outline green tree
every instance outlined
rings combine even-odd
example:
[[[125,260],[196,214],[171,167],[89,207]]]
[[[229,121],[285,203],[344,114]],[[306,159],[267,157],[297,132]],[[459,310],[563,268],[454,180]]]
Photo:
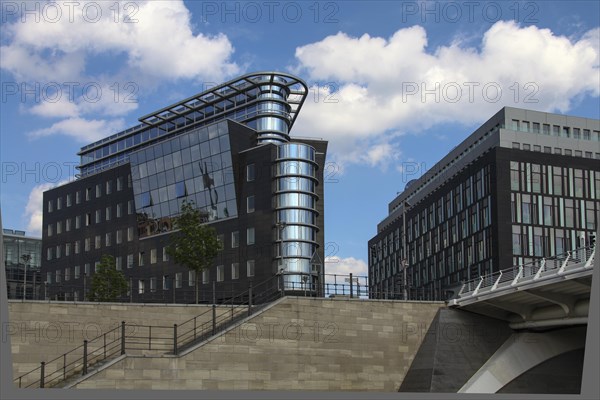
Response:
[[[88,296],[90,301],[95,301],[104,302],[115,301],[127,290],[128,286],[126,279],[122,272],[117,270],[114,258],[109,255],[103,255],[96,271],[92,277],[90,291]]]
[[[221,248],[221,244],[218,239],[215,229],[204,224],[201,212],[195,206],[193,201],[184,201],[181,207],[181,214],[175,219],[174,227],[177,231],[172,234],[170,243],[167,248],[167,252],[174,260],[177,264],[185,266],[189,269],[195,271],[195,300],[198,304],[199,284],[199,277],[202,272],[213,264],[214,260]]]

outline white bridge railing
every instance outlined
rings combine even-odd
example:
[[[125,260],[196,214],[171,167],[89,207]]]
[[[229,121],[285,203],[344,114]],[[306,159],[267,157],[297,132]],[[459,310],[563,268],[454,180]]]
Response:
[[[461,300],[469,297],[473,297],[507,288],[519,286],[525,283],[535,281],[552,276],[561,276],[575,270],[583,270],[592,268],[595,255],[595,245],[577,249],[546,259],[545,258],[528,263],[481,276],[466,282],[462,286],[457,298],[453,300],[453,304],[458,304]]]

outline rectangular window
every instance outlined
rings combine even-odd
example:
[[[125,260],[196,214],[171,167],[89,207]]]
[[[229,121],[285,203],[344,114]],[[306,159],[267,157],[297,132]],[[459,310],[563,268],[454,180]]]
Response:
[[[217,282],[221,282],[224,281],[224,267],[223,265],[219,265],[218,267],[217,265]]]
[[[74,267],[74,279],[79,279],[80,277],[80,265],[79,267],[78,265]]]
[[[105,215],[106,221],[109,221],[111,218],[111,207],[109,206],[110,207],[106,207],[105,211]]]
[[[543,129],[542,133],[545,135],[550,135],[550,125],[548,124],[543,124]]]
[[[163,262],[165,262],[169,261],[169,256],[167,251],[167,247],[163,247],[162,252],[162,258]]]
[[[58,197],[57,199],[57,203],[56,206],[57,210],[61,210],[62,208],[62,197]]]
[[[232,248],[236,248],[239,247],[239,231],[235,231],[231,233],[231,246]]]
[[[112,233],[109,232],[105,234],[105,246],[111,246],[112,238]]]
[[[75,254],[79,254],[81,249],[80,248],[80,241],[75,241]]]
[[[251,213],[255,211],[255,196],[253,195],[247,197],[247,213]]]
[[[66,269],[65,267],[64,275],[65,281],[69,281],[71,276],[71,271],[69,267],[67,267]]]
[[[72,205],[72,196],[71,194],[67,194],[66,197],[66,206],[69,207]]]
[[[95,223],[101,223],[102,221],[102,215],[101,210],[96,210],[95,215]]]
[[[90,276],[90,265],[89,263],[85,263],[84,266],[84,275],[89,276]]]
[[[76,204],[80,204],[81,202],[81,191],[76,191]]]
[[[92,189],[93,188],[89,187],[87,188],[86,189],[86,193],[85,191],[86,196],[84,197],[86,197],[86,201],[87,201],[91,200],[92,190]]]
[[[60,221],[59,220],[56,224],[56,233],[58,234],[62,233],[62,222]]]
[[[255,273],[255,261],[253,260],[248,260],[247,263],[247,277],[253,277]]]
[[[157,261],[157,250],[155,249],[151,249],[150,258],[151,258],[150,261],[151,264],[155,264]]]
[[[53,212],[53,201],[51,200],[49,200],[47,204],[47,211],[50,212],[48,213]]]
[[[175,288],[179,288],[178,289],[182,287],[182,273],[180,272],[175,274]]]
[[[122,230],[117,230],[116,233],[116,242],[117,244],[121,244],[122,242]]]
[[[588,129],[584,129],[583,132],[583,139],[585,140],[589,140],[591,139],[590,130]]]
[[[133,254],[128,254],[127,257],[127,268],[129,269],[133,267],[134,261]]]
[[[91,243],[91,239],[89,238],[85,238],[84,245],[84,250],[86,251],[90,251]]]
[[[122,217],[122,203],[118,203],[116,207],[116,217],[118,218]]]
[[[162,289],[165,290],[169,290],[170,288],[170,280],[168,276],[169,275],[163,275],[162,284]]]
[[[576,139],[580,139],[581,137],[580,129],[578,128],[573,128],[573,138]]]
[[[122,269],[122,258],[121,256],[117,256],[115,259],[115,264],[116,270],[121,271]]]
[[[51,284],[52,282],[52,274],[51,272],[47,272],[46,281],[46,283]]]
[[[123,190],[123,177],[118,177],[116,181],[117,191],[119,191]]]
[[[66,221],[66,230],[67,232],[71,231],[72,219],[70,218],[69,217]]]
[[[231,271],[232,279],[238,279],[239,277],[239,263],[232,263],[231,267]]]
[[[255,180],[256,179],[255,168],[255,164],[248,164],[246,167],[246,178],[247,182],[250,182]]]
[[[101,247],[101,237],[100,235],[96,235],[95,238],[95,249],[100,249]]]
[[[144,252],[139,252],[138,257],[138,266],[144,266]]]
[[[96,198],[97,198],[101,197],[102,191],[102,186],[101,184],[97,184],[96,187]]]
[[[133,227],[128,227],[127,230],[127,241],[133,241],[134,231]]]
[[[127,204],[128,204],[128,215],[134,214],[133,213],[134,208],[133,205],[133,201],[131,200],[129,200]]]
[[[55,273],[55,281],[56,283],[60,283],[61,281],[61,272],[60,270],[56,270]]]
[[[138,280],[138,294],[144,294],[145,290],[145,284],[144,280],[140,280],[142,279]]]
[[[71,252],[71,243],[66,243],[65,246],[65,256],[70,256]]]
[[[195,286],[196,273],[194,270],[190,270],[189,272],[188,270],[188,286]]]
[[[251,245],[255,244],[255,228],[253,227],[249,228],[247,228],[246,238],[247,240],[247,245]]]
[[[81,225],[81,216],[79,215],[78,214],[75,218],[75,229],[80,229]]]
[[[47,250],[47,260],[52,260],[52,248],[48,247]]]
[[[112,181],[110,180],[106,182],[106,193],[107,195],[112,193]]]
[[[47,236],[49,237],[53,235],[53,224],[48,224],[47,229]]]
[[[202,283],[204,284],[208,284],[209,282],[209,271],[210,270],[206,269],[202,271]]]

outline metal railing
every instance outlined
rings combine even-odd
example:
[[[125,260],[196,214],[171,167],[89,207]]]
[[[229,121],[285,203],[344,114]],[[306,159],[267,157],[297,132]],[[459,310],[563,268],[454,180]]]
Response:
[[[119,355],[124,355],[127,350],[144,351],[158,351],[164,353],[177,355],[181,351],[221,332],[245,317],[249,316],[286,294],[282,286],[282,276],[277,275],[255,285],[251,284],[246,291],[219,303],[215,302],[208,310],[178,325],[168,326],[128,324],[124,321],[118,326],[90,340],[84,340],[83,344],[49,361],[42,361],[38,367],[14,379],[14,383],[20,388],[44,388],[55,387],[77,375],[86,375],[90,367]],[[216,300],[216,292],[212,293]]]
[[[571,267],[575,266],[579,266],[583,263],[586,268],[591,267],[595,256],[595,245],[576,249],[547,259],[543,258],[529,263],[494,272],[490,274],[486,274],[474,279],[464,282],[458,294],[458,299],[494,291],[500,288],[511,286],[515,286],[526,281],[537,280],[545,276],[552,274],[562,274]]]

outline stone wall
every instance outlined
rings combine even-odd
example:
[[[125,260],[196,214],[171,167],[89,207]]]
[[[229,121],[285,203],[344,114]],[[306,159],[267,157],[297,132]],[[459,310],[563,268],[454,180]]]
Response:
[[[202,305],[171,305],[112,303],[26,301],[9,301],[9,323],[2,327],[2,341],[10,337],[13,363],[13,377],[15,378],[40,366],[41,361],[49,361],[81,345],[84,339],[90,340],[109,331],[126,321],[128,333],[135,332],[143,337],[147,332],[147,325],[162,326],[166,328],[153,330],[154,335],[171,335],[173,324],[182,322],[210,310],[210,306]],[[46,374],[63,366],[59,359],[54,365],[47,365]],[[82,351],[76,351],[68,356],[67,362],[81,356]],[[34,373],[27,377],[26,381],[31,381],[39,378],[39,373]],[[198,320],[199,324],[212,317],[210,312]],[[222,308],[219,313],[228,311]],[[108,333],[109,341],[112,335]]]
[[[398,390],[430,325],[442,303],[335,299],[314,299],[299,297],[287,297],[279,303],[204,345],[179,356],[147,356],[131,355],[77,384],[76,388],[155,389],[324,390],[382,391],[391,392]]]

